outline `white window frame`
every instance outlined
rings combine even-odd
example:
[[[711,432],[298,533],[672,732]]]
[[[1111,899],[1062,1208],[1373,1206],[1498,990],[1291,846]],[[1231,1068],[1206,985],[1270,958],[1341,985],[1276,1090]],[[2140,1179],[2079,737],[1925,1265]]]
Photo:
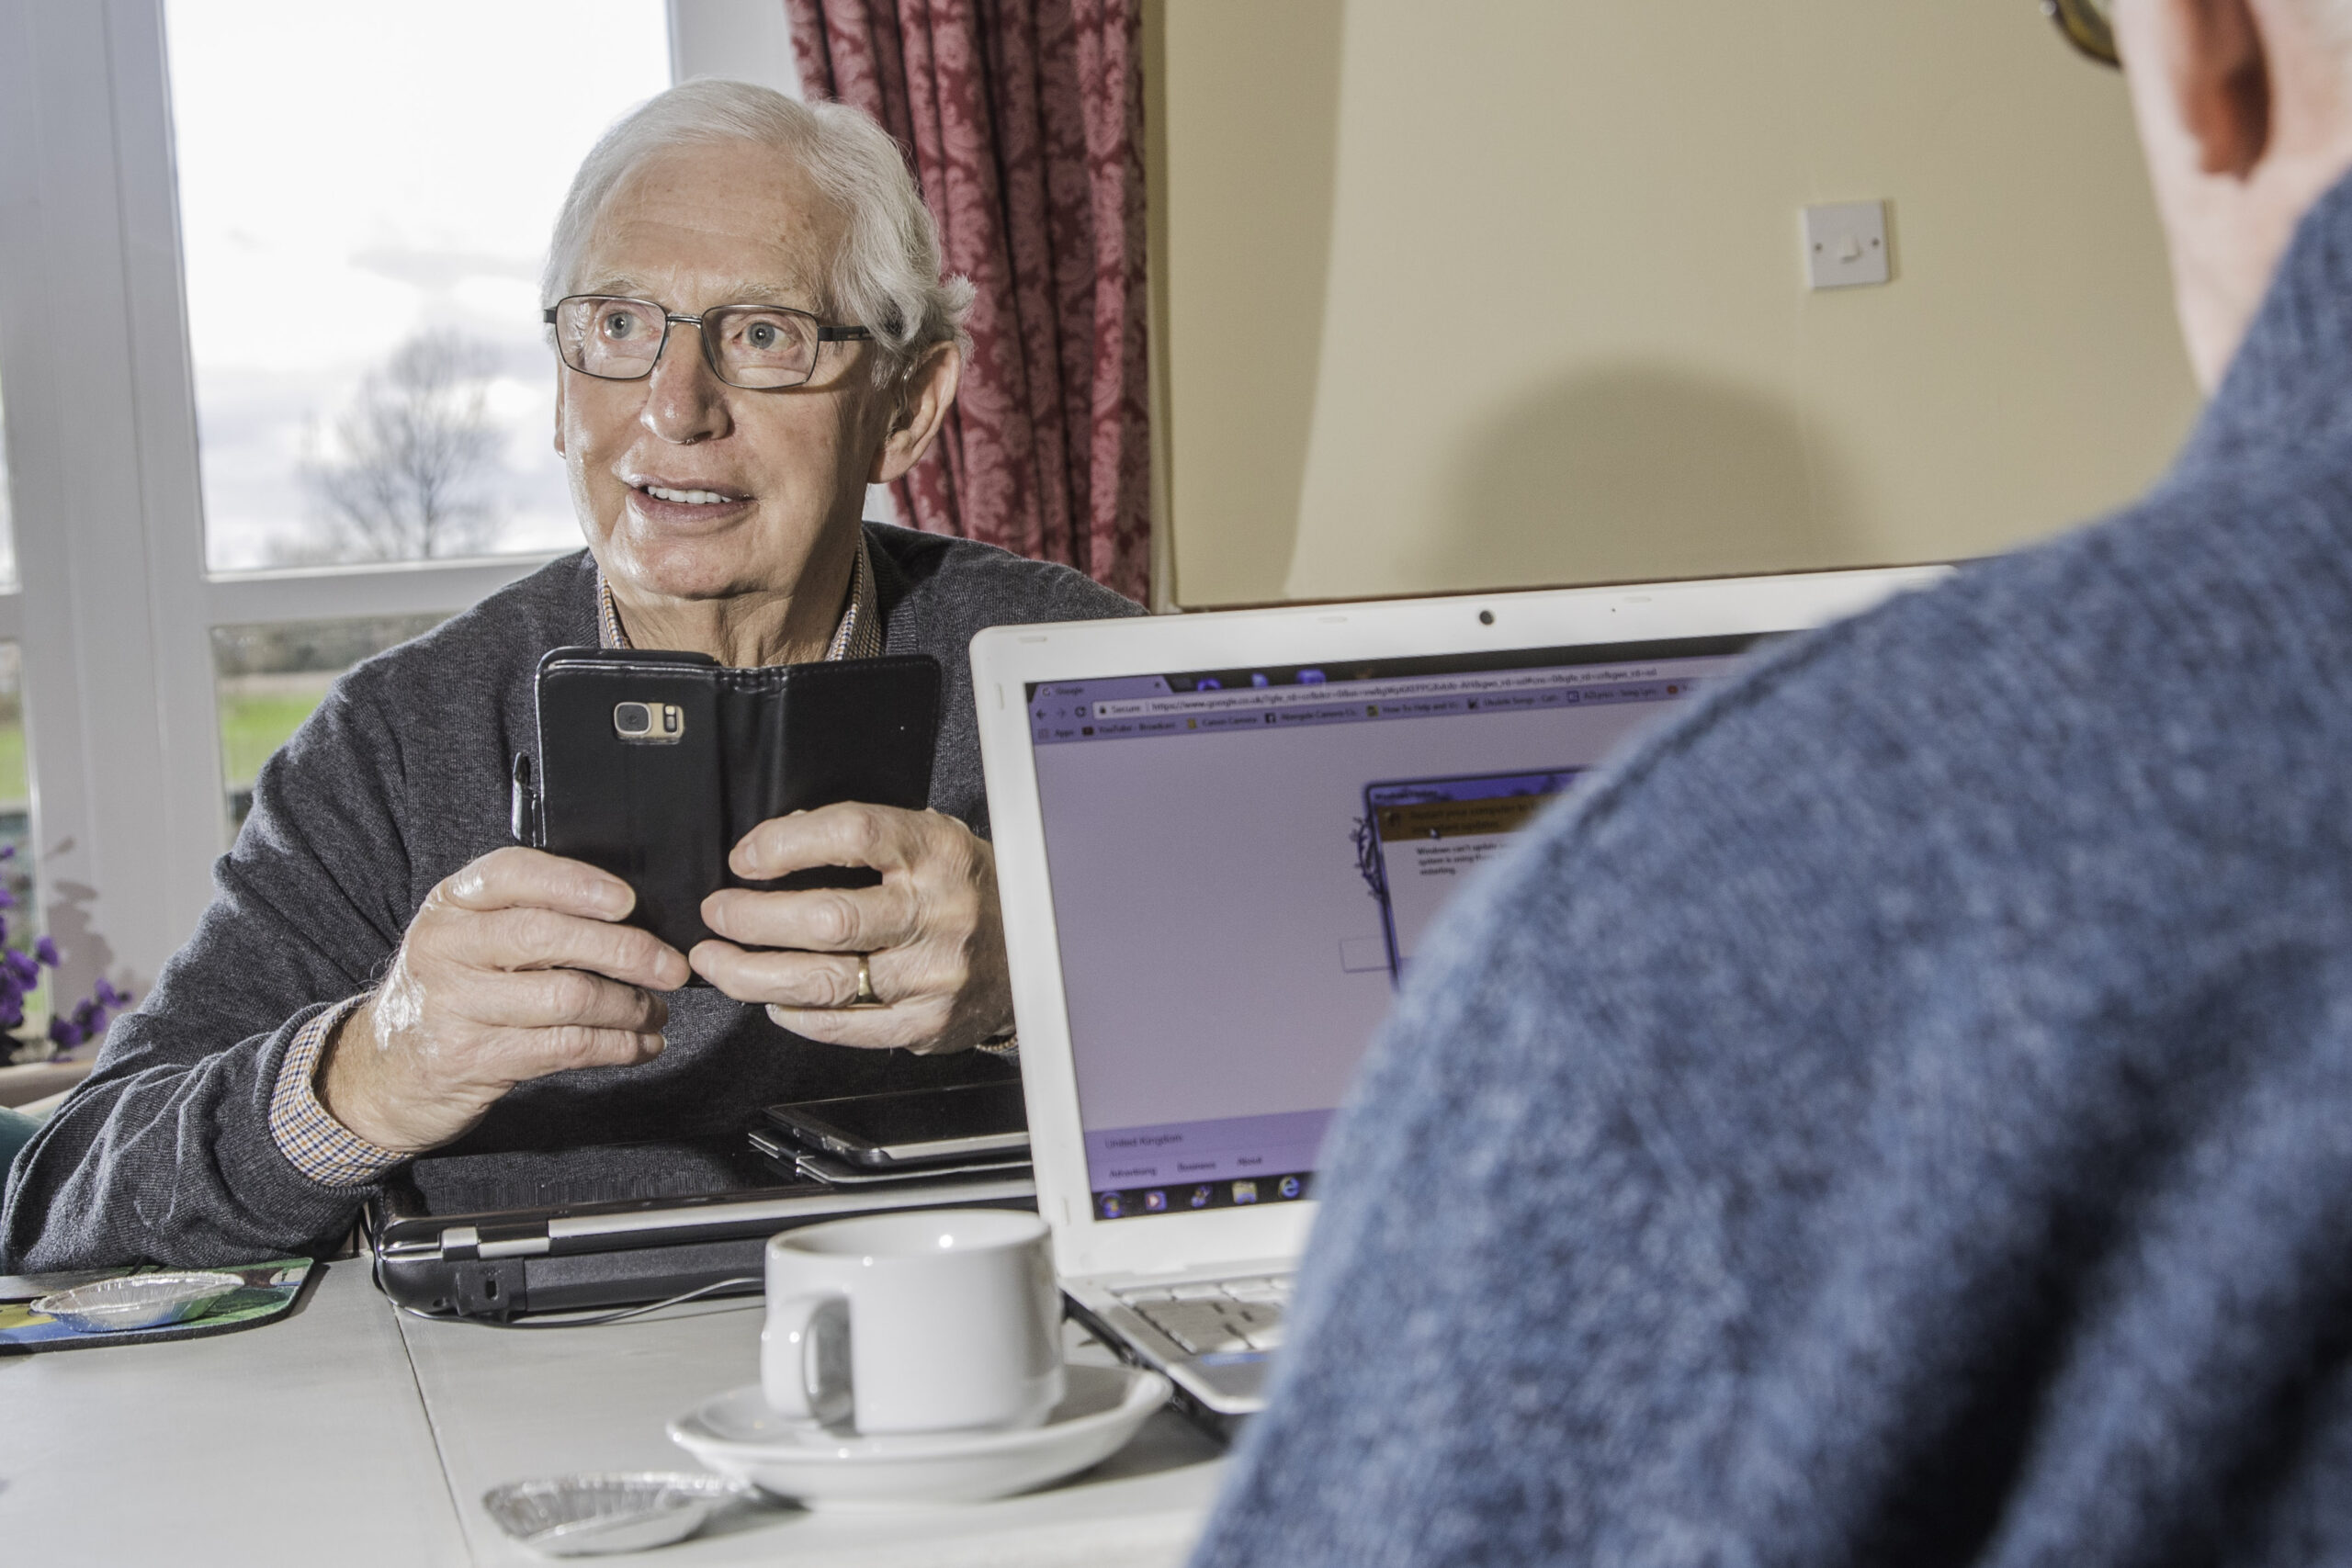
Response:
[[[193,385],[187,343],[162,0],[0,0],[0,362],[18,587],[0,593],[0,638],[19,645],[33,810],[37,904],[67,956],[65,986],[79,992],[102,973],[142,994],[164,961],[187,939],[211,894],[210,863],[225,847],[226,823],[209,630],[213,626],[456,612],[552,557],[232,574],[206,570]],[[668,0],[673,79],[725,74],[798,92],[781,0]]]

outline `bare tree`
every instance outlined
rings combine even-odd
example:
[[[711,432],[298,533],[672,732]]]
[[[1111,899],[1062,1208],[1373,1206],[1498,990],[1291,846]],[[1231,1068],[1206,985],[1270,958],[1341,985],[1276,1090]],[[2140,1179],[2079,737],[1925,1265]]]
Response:
[[[499,363],[494,347],[454,331],[432,331],[414,335],[363,378],[353,401],[335,423],[332,451],[303,462],[301,481],[332,533],[325,554],[340,559],[394,560],[444,558],[478,552],[492,543],[504,516],[496,481],[502,434],[486,412],[486,384]]]

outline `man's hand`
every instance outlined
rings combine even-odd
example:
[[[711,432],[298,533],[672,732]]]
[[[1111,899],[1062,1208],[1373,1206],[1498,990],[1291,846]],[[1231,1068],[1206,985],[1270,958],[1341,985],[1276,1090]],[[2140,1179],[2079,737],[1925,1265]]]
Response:
[[[504,848],[482,856],[439,884],[416,915],[382,985],[337,1029],[316,1080],[321,1102],[345,1127],[381,1147],[412,1154],[449,1143],[474,1125],[501,1097],[520,1082],[574,1068],[635,1065],[659,1055],[668,1010],[657,992],[676,989],[690,977],[684,957],[643,930],[618,924],[633,907],[634,893],[621,879],[586,864],[524,848]]]
[[[845,803],[770,820],[745,836],[730,853],[729,867],[742,878],[765,880],[819,865],[868,866],[883,874],[879,886],[795,891],[721,890],[704,901],[702,918],[721,939],[698,943],[689,956],[694,968],[730,998],[764,1004],[776,1024],[809,1039],[865,1047],[904,1047],[924,1055],[964,1049],[1011,1024],[1012,1013],[991,847],[958,820],[936,813]],[[853,1008],[863,954],[873,990],[886,1006]]]

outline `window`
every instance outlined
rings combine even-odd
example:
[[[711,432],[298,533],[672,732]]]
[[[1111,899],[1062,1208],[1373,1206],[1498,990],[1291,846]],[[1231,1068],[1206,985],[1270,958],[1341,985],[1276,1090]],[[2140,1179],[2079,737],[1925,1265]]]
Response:
[[[581,155],[619,113],[670,85],[667,18],[660,0],[410,0],[397,7],[315,5],[311,0],[167,0],[166,22],[183,253],[202,468],[207,562],[214,570],[463,557],[573,548],[578,539],[562,467],[551,448],[554,379],[539,319],[538,276],[551,223]],[[333,128],[328,134],[288,135],[291,126]]]
[[[13,391],[1,478],[0,567],[0,843],[25,835],[4,875],[32,879],[74,989],[103,975],[141,992],[194,924],[260,758],[310,710],[337,670],[476,601],[579,541],[548,441],[553,373],[537,317],[538,261],[558,201],[580,157],[614,116],[678,76],[726,73],[794,90],[782,6],[767,0],[419,0],[384,8],[251,0],[0,1],[0,367]],[[369,434],[404,420],[459,450],[449,506],[367,509],[388,449]]]
[[[12,643],[0,643],[0,891],[5,891],[6,902],[0,905],[0,923],[16,947],[28,950],[43,925],[36,887],[30,780],[21,694],[19,649]],[[39,1021],[49,1006],[46,971],[23,1000],[24,1016]]]
[[[447,617],[428,615],[217,626],[211,629],[224,792],[231,830],[242,826],[250,810],[254,780],[264,763],[318,705],[337,676],[365,659],[423,634]]]
[[[0,592],[15,589],[17,578],[13,532],[8,491],[6,453],[5,435],[6,424],[5,392],[0,392]],[[12,662],[9,672],[13,689],[15,670]]]
[[[0,847],[8,852],[0,862],[0,885],[14,901],[8,919],[12,927],[31,917],[35,908],[33,868],[34,843],[31,818],[32,802],[21,692],[19,650],[14,643],[0,643]]]
[[[35,888],[31,784],[27,750],[19,649],[13,641],[0,642],[0,887],[8,901],[0,907],[0,916],[11,930],[31,923],[37,930],[40,904]],[[0,593],[12,594],[17,578],[6,458],[5,404],[0,402]]]

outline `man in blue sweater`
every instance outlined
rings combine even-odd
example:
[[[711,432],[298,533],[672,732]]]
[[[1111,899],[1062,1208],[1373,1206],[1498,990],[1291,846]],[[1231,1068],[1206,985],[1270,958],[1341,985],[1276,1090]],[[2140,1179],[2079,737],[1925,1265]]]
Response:
[[[2184,331],[2211,405],[2174,472],[2128,513],[1791,646],[1640,748],[1466,898],[1401,1002],[1333,1139],[1327,1191],[1273,1405],[1245,1440],[1196,1562],[1207,1565],[2345,1562],[2352,1560],[2352,5],[2344,0],[2116,0],[2114,19],[2172,252]]]

